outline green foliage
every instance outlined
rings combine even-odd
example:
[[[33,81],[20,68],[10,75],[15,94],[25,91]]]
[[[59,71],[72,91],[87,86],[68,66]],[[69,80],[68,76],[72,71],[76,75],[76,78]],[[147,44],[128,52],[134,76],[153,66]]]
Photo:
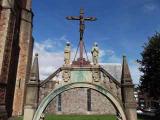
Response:
[[[143,74],[140,79],[140,86],[141,90],[147,93],[148,93],[149,97],[153,97],[153,99],[159,99],[160,91],[160,33],[156,33],[155,35],[150,38],[149,39],[148,43],[144,43],[146,44],[143,46],[144,49],[142,53],[141,52],[142,59],[137,61],[140,63],[141,67],[139,68],[140,70]]]

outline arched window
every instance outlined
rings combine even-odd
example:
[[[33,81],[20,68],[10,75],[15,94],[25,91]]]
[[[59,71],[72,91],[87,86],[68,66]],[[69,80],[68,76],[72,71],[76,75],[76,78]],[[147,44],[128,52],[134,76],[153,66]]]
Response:
[[[89,89],[91,88],[87,89],[87,110],[90,111],[91,111],[91,89]]]

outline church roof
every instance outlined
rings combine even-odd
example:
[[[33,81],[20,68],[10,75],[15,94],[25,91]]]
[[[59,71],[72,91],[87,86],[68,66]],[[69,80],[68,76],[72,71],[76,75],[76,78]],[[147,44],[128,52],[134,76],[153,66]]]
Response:
[[[101,67],[103,68],[114,77],[117,81],[121,82],[122,66],[120,63],[103,63],[99,65],[103,66]]]

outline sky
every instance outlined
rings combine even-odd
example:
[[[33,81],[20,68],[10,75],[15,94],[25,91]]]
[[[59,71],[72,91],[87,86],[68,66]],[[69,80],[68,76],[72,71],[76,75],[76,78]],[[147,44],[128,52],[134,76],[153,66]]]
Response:
[[[94,42],[97,42],[100,49],[100,59],[99,57],[101,63],[122,63],[122,56],[126,54],[128,61],[133,81],[135,84],[139,84],[139,78],[141,74],[138,69],[139,65],[136,60],[141,58],[140,54],[143,50],[142,46],[147,42],[149,37],[153,36],[156,32],[160,32],[160,0],[33,0],[32,4],[32,8],[34,13],[33,30],[33,35],[35,39],[34,49],[34,53],[39,53],[40,79],[45,79],[49,75],[55,71],[58,67],[62,66],[64,58],[64,47],[66,42],[68,41],[71,43],[72,51],[72,58],[74,58],[75,52],[78,44],[79,38],[79,21],[70,21],[66,20],[65,16],[79,16],[80,8],[84,8],[85,16],[93,16],[97,18],[97,20],[93,22],[85,22],[85,28],[84,39],[87,52],[90,59],[92,58],[90,52]]]

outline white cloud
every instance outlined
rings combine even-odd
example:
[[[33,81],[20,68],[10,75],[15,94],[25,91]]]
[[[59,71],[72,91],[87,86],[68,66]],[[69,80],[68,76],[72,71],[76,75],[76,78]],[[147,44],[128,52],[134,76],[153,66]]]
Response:
[[[107,62],[114,63],[121,63],[122,59],[123,58],[118,57],[115,52],[114,50],[108,49],[109,50],[105,50],[104,52],[107,58]]]
[[[145,12],[149,12],[154,11],[158,9],[158,6],[156,4],[152,3],[148,3],[144,4],[143,8]]]
[[[108,49],[107,51],[106,49],[106,55],[111,56],[115,54],[116,53],[112,50]]]
[[[47,39],[41,42],[35,42],[34,47],[34,53],[38,53],[39,55],[39,63],[40,75],[40,79],[42,79],[42,80],[49,76],[52,73],[58,68],[62,66],[64,61],[64,53],[63,49],[65,45],[66,42],[69,41],[66,37],[65,35],[59,38],[49,39]]]
[[[52,49],[56,49],[55,46],[55,44],[60,44],[58,43],[54,43],[52,40],[48,39],[42,42],[35,42],[34,51],[34,53],[38,53],[39,55],[39,63],[40,75],[40,79],[44,80],[42,79],[44,79],[53,72],[59,67],[63,64],[63,50],[61,51],[56,52],[52,51]]]
[[[114,54],[108,58],[108,61],[112,63],[121,63],[122,59],[122,58],[119,57]]]

